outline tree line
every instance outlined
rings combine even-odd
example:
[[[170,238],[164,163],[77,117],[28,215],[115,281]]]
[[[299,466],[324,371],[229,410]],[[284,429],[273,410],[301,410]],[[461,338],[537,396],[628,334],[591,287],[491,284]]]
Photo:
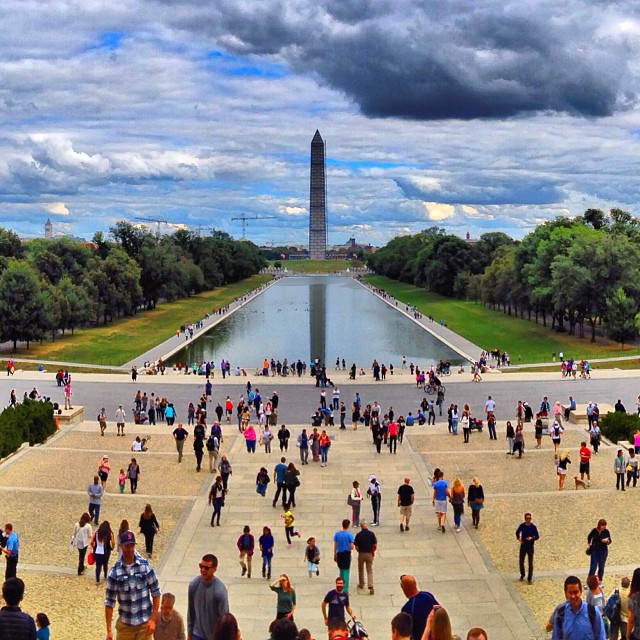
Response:
[[[92,324],[106,324],[119,317],[134,315],[138,310],[154,308],[159,301],[170,301],[238,281],[258,272],[266,263],[257,247],[250,242],[233,240],[227,233],[216,231],[206,237],[184,230],[159,237],[122,220],[110,229],[109,237],[98,231],[90,243],[64,237],[49,240],[39,239],[23,242],[14,232],[0,228],[0,341],[12,341],[15,351],[18,341],[30,342]]]
[[[368,266],[377,273],[418,286],[442,295],[474,300],[509,314],[539,321],[557,331],[585,337],[585,327],[589,332],[592,343],[596,338],[596,327],[603,325],[609,338],[622,344],[637,337],[640,330],[640,316],[637,312],[640,304],[640,224],[633,215],[620,209],[612,209],[607,213],[597,209],[588,209],[583,215],[575,218],[560,217],[538,226],[519,242],[500,232],[485,233],[476,241],[465,241],[434,226],[415,235],[395,238],[368,258]]]

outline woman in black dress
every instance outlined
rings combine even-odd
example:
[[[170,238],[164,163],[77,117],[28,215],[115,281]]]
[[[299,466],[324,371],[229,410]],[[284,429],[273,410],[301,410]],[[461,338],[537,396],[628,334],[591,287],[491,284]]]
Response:
[[[143,512],[140,517],[139,526],[140,532],[143,536],[144,534],[146,551],[149,558],[152,558],[154,537],[160,528],[155,515],[152,510],[151,505],[147,504]]]

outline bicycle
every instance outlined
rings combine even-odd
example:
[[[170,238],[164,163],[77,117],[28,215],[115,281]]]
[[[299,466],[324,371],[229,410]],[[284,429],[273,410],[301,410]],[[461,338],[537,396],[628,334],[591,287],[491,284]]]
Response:
[[[432,395],[436,393],[441,390],[443,394],[446,393],[446,389],[444,385],[437,385],[427,382],[426,382],[422,389],[429,395]]]

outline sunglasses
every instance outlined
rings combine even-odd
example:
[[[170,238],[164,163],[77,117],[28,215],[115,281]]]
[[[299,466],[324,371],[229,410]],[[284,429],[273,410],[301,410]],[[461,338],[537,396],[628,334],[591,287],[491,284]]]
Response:
[[[213,569],[213,566],[211,565],[205,565],[200,563],[199,566],[200,570],[208,570],[206,571]]]

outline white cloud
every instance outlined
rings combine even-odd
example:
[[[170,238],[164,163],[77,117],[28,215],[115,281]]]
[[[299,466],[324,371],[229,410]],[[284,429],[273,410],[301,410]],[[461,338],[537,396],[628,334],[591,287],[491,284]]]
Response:
[[[434,222],[439,222],[445,220],[454,216],[455,212],[455,207],[451,205],[432,202],[423,202],[422,205],[423,205],[428,219]]]
[[[59,215],[69,215],[69,210],[63,202],[53,202],[49,203],[43,203],[44,208],[51,213]]]

